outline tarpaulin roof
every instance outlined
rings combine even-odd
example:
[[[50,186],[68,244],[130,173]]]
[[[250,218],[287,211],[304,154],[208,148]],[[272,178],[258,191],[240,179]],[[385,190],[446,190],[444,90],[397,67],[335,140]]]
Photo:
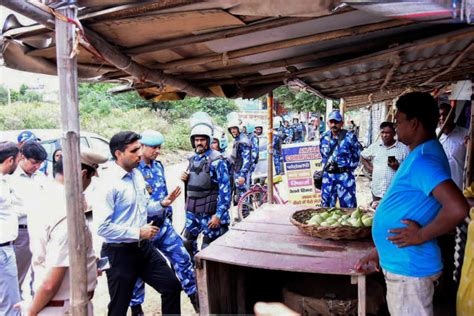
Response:
[[[347,98],[365,94],[386,95],[407,87],[435,88],[448,82],[471,77],[474,67],[474,27],[468,24],[473,7],[452,10],[451,1],[393,2],[386,4],[369,4],[357,1],[265,0],[226,0],[204,1],[171,0],[161,1],[130,1],[78,0],[78,19],[84,28],[84,36],[78,49],[79,80],[103,82],[122,82],[126,84],[123,90],[135,89],[147,99],[166,100],[180,99],[187,95],[238,97],[258,97],[283,84],[295,84],[328,98]],[[54,26],[48,20],[53,14],[46,2],[34,8],[39,11],[38,25],[22,27],[11,15],[3,27],[3,58],[6,66],[26,71],[49,74],[56,74]],[[4,4],[10,7],[15,1],[4,0]]]

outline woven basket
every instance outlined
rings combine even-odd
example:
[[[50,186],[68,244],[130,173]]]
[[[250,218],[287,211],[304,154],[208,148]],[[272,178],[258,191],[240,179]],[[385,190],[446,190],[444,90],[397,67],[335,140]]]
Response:
[[[310,236],[325,239],[331,239],[336,240],[347,239],[351,240],[358,239],[367,238],[371,236],[371,227],[359,227],[345,226],[323,227],[305,224],[315,213],[321,213],[330,209],[328,208],[319,208],[317,209],[308,209],[295,212],[290,219],[291,223],[298,227],[302,232]],[[338,208],[343,212],[349,214],[356,210],[353,208]],[[372,211],[361,209],[362,214],[373,213]]]

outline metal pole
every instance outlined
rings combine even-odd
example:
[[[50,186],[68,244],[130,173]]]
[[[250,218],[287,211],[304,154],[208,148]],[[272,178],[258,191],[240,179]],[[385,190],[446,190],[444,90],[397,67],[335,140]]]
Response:
[[[268,133],[268,143],[267,147],[268,157],[268,175],[267,179],[268,183],[268,203],[273,205],[273,145],[273,92],[270,92],[267,96],[268,122],[269,126]]]
[[[82,181],[80,164],[79,131],[79,116],[77,90],[77,61],[74,50],[76,40],[75,25],[57,18],[55,19],[56,39],[57,65],[60,88],[60,96],[62,131],[62,142],[67,208],[68,239],[69,249],[70,301],[72,316],[87,315],[88,296],[87,291],[87,276],[85,230],[86,230],[84,213],[82,207]],[[71,19],[77,19],[77,10],[76,1],[70,1],[56,11],[60,14]]]

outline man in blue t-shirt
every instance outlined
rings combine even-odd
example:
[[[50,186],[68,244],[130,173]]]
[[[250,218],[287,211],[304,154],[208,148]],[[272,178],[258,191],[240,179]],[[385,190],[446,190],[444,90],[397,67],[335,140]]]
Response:
[[[452,231],[467,216],[469,207],[461,192],[451,179],[448,161],[441,145],[437,139],[435,132],[439,115],[436,102],[429,93],[414,92],[403,95],[397,102],[396,129],[399,141],[409,146],[411,152],[399,168],[391,184],[376,211],[372,231],[376,248],[356,264],[355,270],[367,272],[375,266],[377,271],[380,263],[387,285],[387,302],[391,316],[433,315],[433,305],[434,281],[438,278],[442,270],[440,251],[436,241],[437,237]]]

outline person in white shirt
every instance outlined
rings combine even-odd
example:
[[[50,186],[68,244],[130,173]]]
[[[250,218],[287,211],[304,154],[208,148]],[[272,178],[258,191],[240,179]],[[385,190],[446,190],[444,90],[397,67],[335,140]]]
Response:
[[[439,139],[447,156],[451,172],[451,176],[456,185],[462,190],[463,188],[463,180],[464,168],[466,153],[466,140],[468,136],[468,130],[456,125],[454,119],[454,114],[447,122],[444,130]],[[444,103],[439,105],[439,114],[440,112],[439,126],[443,126],[447,119],[451,106],[448,104]]]
[[[55,165],[56,182],[50,184],[39,203],[45,203],[51,207],[47,217],[38,212],[33,213],[29,215],[30,224],[29,229],[31,238],[30,245],[33,255],[32,266],[35,276],[33,284],[35,292],[31,305],[26,307],[28,315],[64,315],[70,313],[70,278],[66,199],[64,188],[63,165],[61,159]],[[107,158],[95,153],[82,150],[81,155],[81,168],[83,191],[91,184],[92,176],[97,175],[98,164],[106,162]],[[86,225],[87,286],[89,301],[92,297],[97,283],[97,269],[96,258],[92,244],[92,234]],[[90,300],[88,306],[88,315],[93,315],[93,308]]]
[[[395,131],[394,124],[390,122],[383,122],[380,126],[380,139],[382,140],[371,145],[361,153],[361,160],[364,165],[372,175],[371,192],[372,190],[373,201],[377,201],[381,200],[391,183],[394,176],[400,165],[409,154],[409,150],[407,146],[399,142],[395,138]]]
[[[15,143],[11,142],[0,142],[0,315],[19,315],[18,311],[14,309],[14,305],[20,301],[20,295],[15,255],[13,247],[13,241],[17,238],[18,232],[18,219],[16,214],[13,210],[14,198],[15,196],[6,176],[13,173],[17,167],[20,158],[19,149]]]
[[[28,204],[32,202],[31,199],[32,195],[44,188],[44,182],[46,178],[42,173],[37,172],[43,162],[47,157],[47,153],[41,144],[35,141],[25,142],[21,148],[21,156],[19,166],[13,174],[11,180],[12,186],[17,193],[19,200],[19,205],[15,208],[18,215],[18,236],[14,243],[15,254],[17,262],[19,286],[21,291],[23,282],[29,270],[31,263],[31,253],[29,245],[30,238],[28,233],[27,216],[29,209]]]

